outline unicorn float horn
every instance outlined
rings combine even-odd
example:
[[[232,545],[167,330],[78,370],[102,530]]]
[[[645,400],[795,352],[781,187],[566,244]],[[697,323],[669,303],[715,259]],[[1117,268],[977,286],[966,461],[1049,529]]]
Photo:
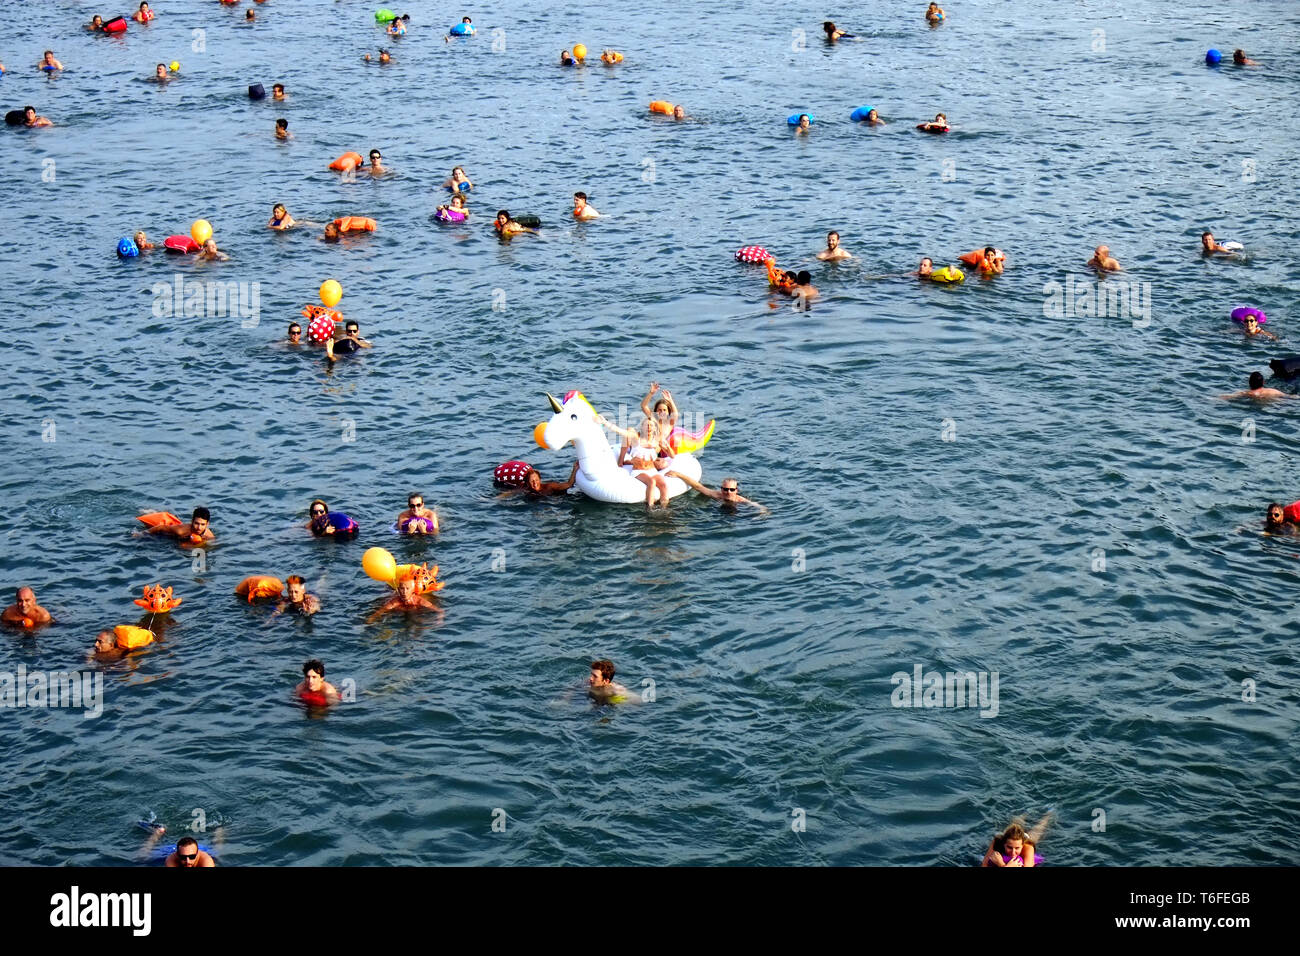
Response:
[[[563,411],[562,404],[547,391],[546,396],[549,401],[552,408],[555,413],[559,413]]]

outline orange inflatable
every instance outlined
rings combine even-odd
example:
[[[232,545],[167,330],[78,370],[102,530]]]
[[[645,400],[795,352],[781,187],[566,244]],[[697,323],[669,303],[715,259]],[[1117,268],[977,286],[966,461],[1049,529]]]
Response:
[[[374,231],[376,227],[376,221],[367,217],[349,216],[344,216],[333,221],[341,233],[367,231]]]
[[[330,170],[343,171],[348,171],[364,164],[364,159],[360,154],[353,152],[348,152],[343,154],[329,165]]]
[[[143,586],[143,598],[135,599],[134,603],[154,613],[166,613],[182,604],[183,598],[172,598],[172,587],[163,588],[160,583],[154,586]]]
[[[321,316],[326,317],[335,322],[344,322],[343,316],[336,310],[313,304],[308,304],[303,307],[300,313],[311,321]]]
[[[117,646],[124,650],[131,650],[146,646],[154,641],[154,636],[152,632],[146,629],[128,625],[119,625],[114,628],[114,632]]]
[[[672,115],[674,108],[673,104],[667,101],[654,101],[649,104],[649,110],[653,113],[657,113],[667,115]]]
[[[959,256],[959,260],[968,265],[973,267],[977,267],[984,261],[984,250],[981,248]],[[1005,260],[1005,256],[999,249],[993,258],[998,259]]]
[[[150,528],[176,526],[184,523],[180,518],[168,512],[162,511],[138,516],[137,519]]]
[[[396,587],[396,580],[400,580],[410,577],[416,581],[417,593],[424,594],[434,593],[443,589],[446,583],[437,580],[439,566],[428,567],[427,563],[420,565],[408,564],[398,566],[397,575],[393,586]]]
[[[283,583],[277,578],[267,575],[256,575],[246,578],[237,585],[235,592],[236,596],[245,597],[250,604],[256,599],[271,597],[280,597],[284,588]]]

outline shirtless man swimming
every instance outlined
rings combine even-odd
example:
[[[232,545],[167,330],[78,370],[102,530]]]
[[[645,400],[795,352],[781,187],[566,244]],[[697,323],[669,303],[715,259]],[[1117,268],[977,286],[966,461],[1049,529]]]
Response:
[[[629,693],[626,687],[613,681],[615,670],[614,664],[608,660],[600,660],[592,663],[588,680],[589,695],[596,699],[608,702],[617,702],[628,697]]]
[[[1262,373],[1255,371],[1249,375],[1249,389],[1218,396],[1221,400],[1233,400],[1245,398],[1260,400],[1270,400],[1282,398],[1295,398],[1295,396],[1274,388],[1265,387]]]
[[[719,490],[713,490],[686,476],[670,470],[667,476],[679,478],[689,486],[701,494],[720,502],[725,510],[735,510],[737,504],[746,504],[759,508],[762,513],[770,515],[770,510],[758,503],[744,497],[739,494],[738,480],[733,477],[724,478]]]
[[[210,527],[210,511],[204,507],[196,507],[189,522],[181,524],[147,528],[147,533],[168,535],[197,544],[206,541],[214,540],[215,536]]]
[[[15,603],[6,608],[0,616],[2,623],[28,628],[52,623],[53,619],[49,612],[38,604],[33,589],[24,586],[17,589],[15,595]]]
[[[585,192],[575,192],[573,200],[574,205],[573,210],[573,215],[576,220],[583,221],[599,218],[599,214],[596,209],[588,204],[587,200],[587,196]]]
[[[295,611],[305,616],[310,616],[320,610],[320,601],[316,596],[306,592],[304,579],[297,575],[292,575],[286,580],[288,595],[278,601],[272,616],[277,616],[287,611]]]
[[[415,578],[407,576],[397,582],[397,593],[387,601],[368,618],[368,622],[372,623],[383,615],[393,611],[410,611],[430,609],[436,609],[436,606],[425,597],[417,592]]]
[[[1093,257],[1086,263],[1089,267],[1101,272],[1116,272],[1123,271],[1121,266],[1116,259],[1111,256],[1108,246],[1100,245],[1095,248]]]
[[[304,679],[295,688],[294,693],[297,698],[315,706],[325,706],[339,703],[340,698],[336,688],[324,680],[325,666],[318,658],[305,662],[302,668]]]
[[[840,237],[839,233],[835,231],[830,231],[827,236],[827,248],[817,254],[817,258],[824,261],[836,261],[853,258],[840,244]]]

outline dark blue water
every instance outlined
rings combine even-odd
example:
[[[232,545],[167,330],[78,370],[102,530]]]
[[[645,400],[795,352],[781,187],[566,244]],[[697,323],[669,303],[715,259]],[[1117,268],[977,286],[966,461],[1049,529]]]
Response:
[[[11,23],[0,85],[8,110],[33,103],[56,127],[0,135],[9,188],[0,240],[0,309],[11,332],[0,429],[3,585],[31,584],[59,624],[0,644],[0,671],[102,668],[104,714],[0,709],[0,859],[9,864],[131,863],[142,840],[132,821],[152,811],[174,834],[199,820],[227,864],[554,863],[968,864],[1013,814],[1058,816],[1040,850],[1052,864],[1297,863],[1296,657],[1290,620],[1300,547],[1255,533],[1266,501],[1296,499],[1294,407],[1216,401],[1275,355],[1300,350],[1295,311],[1297,31],[1292,4],[985,2],[951,3],[947,24],[927,29],[922,4],[866,3],[835,17],[864,40],[825,46],[822,7],[660,5],[650,11],[528,2],[469,9],[480,36],[452,44],[421,9],[386,67],[360,62],[385,43],[365,3],[266,3],[246,27],[241,6],[159,2],[156,23],[115,40],[76,30],[95,10]],[[610,418],[635,407],[651,378],[667,383],[689,421],[719,420],[702,460],[706,484],[734,474],[770,518],[679,498],[666,515],[575,499],[537,505],[494,498],[492,467],[520,455],[560,479],[572,457],[532,446],[532,427],[550,415],[543,393],[582,389]],[[283,347],[284,327],[331,276],[374,349],[337,365]],[[360,573],[361,553],[373,545],[442,567],[441,615],[365,622],[388,591]],[[1051,283],[1089,282],[1082,263],[1106,242],[1151,307],[1142,315],[1044,315]],[[135,620],[141,586],[161,580],[186,599],[159,645],[118,665],[85,664],[97,630]],[[968,708],[894,708],[892,674],[922,670],[999,673],[996,717]],[[155,314],[154,284],[257,282],[257,316]],[[231,591],[252,573],[303,574],[325,607],[310,623],[246,606]],[[113,256],[119,235],[183,233],[208,218],[230,263]],[[218,541],[203,557],[134,533],[138,512],[210,506]],[[926,254],[941,264],[988,242],[1008,251],[1006,275],[949,288],[902,278]],[[761,269],[731,260],[751,242],[812,273],[822,294],[809,313],[768,295]],[[288,695],[310,656],[357,699],[313,720]],[[579,687],[594,657],[612,657],[621,681],[653,702],[594,709]],[[412,489],[440,512],[445,530],[434,543],[399,539],[388,530]],[[467,227],[433,224],[442,179],[460,163],[476,184]],[[314,541],[301,527],[317,495],[362,523],[356,542]],[[381,148],[392,176],[346,183],[325,167],[339,153]],[[501,245],[487,223],[497,208],[542,216],[544,233]],[[1244,340],[1226,316],[1241,301],[1263,307],[1281,344]],[[341,214],[375,217],[378,231],[337,247],[316,241],[323,223]],[[1203,262],[1196,250],[1204,227],[1248,249],[1235,260]],[[1263,68],[1204,67],[1206,47],[1245,48]],[[828,267],[812,257],[833,227],[857,259]],[[277,201],[308,226],[283,235],[262,228]],[[580,188],[604,218],[578,226],[565,213]],[[287,84],[287,103],[248,102],[252,82]],[[646,116],[658,98],[684,103],[690,122]],[[595,65],[571,72],[553,65],[577,41]],[[30,67],[51,46],[68,70],[47,78]],[[954,127],[944,138],[911,129],[942,110]],[[846,120],[863,103],[890,123],[872,130]],[[183,67],[165,89],[146,82],[158,61]],[[795,139],[784,117],[816,113],[812,135]],[[627,56],[616,70],[594,62],[606,45]],[[296,138],[273,140],[280,115]]]

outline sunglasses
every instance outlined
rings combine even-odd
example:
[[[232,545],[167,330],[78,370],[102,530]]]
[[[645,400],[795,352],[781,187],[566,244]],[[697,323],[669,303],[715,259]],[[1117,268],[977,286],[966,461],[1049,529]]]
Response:
[[[179,859],[187,861],[192,861],[197,859],[197,853],[193,854],[178,854]]]
[[[309,513],[313,516],[322,516],[328,513],[324,510],[318,509],[314,509]]]
[[[292,329],[288,331],[288,335],[293,336],[301,336],[301,329]]]
[[[359,328],[354,326],[345,328],[345,332],[349,334],[359,333]]]
[[[725,486],[720,489],[724,492],[728,492],[733,493],[738,492],[739,489],[738,486],[726,487]]]
[[[423,501],[408,501],[408,507],[414,508],[423,507]]]

